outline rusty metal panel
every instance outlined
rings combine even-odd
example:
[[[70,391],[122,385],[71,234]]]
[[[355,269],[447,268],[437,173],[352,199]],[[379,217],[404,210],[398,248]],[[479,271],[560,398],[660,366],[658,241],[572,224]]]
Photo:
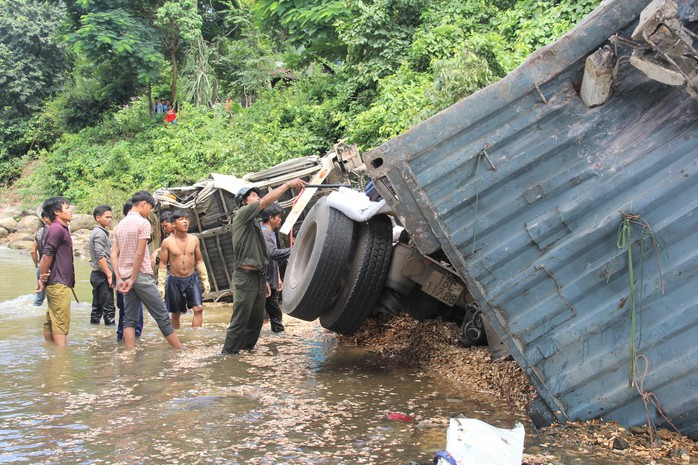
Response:
[[[615,32],[628,37],[647,1],[606,1],[569,34],[535,54],[503,80],[463,100],[364,156],[371,177],[424,254],[442,249],[454,265],[509,350],[531,380],[552,414],[562,421],[603,417],[627,425],[646,424],[645,407],[640,391],[655,393],[666,416],[685,434],[698,435],[698,298],[698,103],[681,87],[673,87],[653,81],[621,60],[610,99],[603,105],[588,109],[578,96],[586,57],[600,48]],[[632,306],[628,249],[616,246],[624,212],[636,215],[631,223],[636,326],[634,337],[631,332]],[[634,386],[630,386],[631,344],[638,357]],[[643,223],[656,235],[659,255],[650,236],[641,236]],[[651,404],[648,413],[658,425],[666,422]]]

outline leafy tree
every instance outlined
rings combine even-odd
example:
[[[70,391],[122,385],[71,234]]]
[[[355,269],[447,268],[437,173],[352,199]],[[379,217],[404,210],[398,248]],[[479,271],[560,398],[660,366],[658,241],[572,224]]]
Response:
[[[181,44],[195,40],[199,36],[202,23],[196,0],[143,0],[134,2],[125,0],[67,0],[72,15],[74,32],[67,36],[77,53],[85,55],[95,63],[112,62],[117,71],[105,85],[103,94],[113,99],[122,96],[114,94],[113,90],[125,81],[132,81],[141,89],[147,89],[161,77],[165,60],[170,63],[172,71],[171,76],[170,96],[174,102],[177,95],[178,64]],[[131,93],[128,98],[132,97],[137,93]]]
[[[516,3],[514,7],[506,10],[492,20],[492,24],[497,28],[502,35],[511,41],[511,50],[518,56],[521,61],[532,52],[542,46],[552,42],[569,30],[599,4],[599,0],[579,0],[572,2],[556,0],[523,0]]]
[[[249,106],[254,100],[256,95],[271,87],[271,81],[279,59],[273,41],[257,26],[252,9],[246,7],[239,10],[231,11],[228,16],[229,23],[236,32],[236,39],[232,40],[225,38],[220,41],[215,67],[222,82],[223,92],[228,96],[236,96],[245,106]]]
[[[191,102],[197,106],[203,105],[212,106],[216,99],[217,93],[217,80],[210,62],[210,58],[213,53],[209,45],[204,40],[203,36],[199,34],[196,40],[191,43],[186,51],[184,68],[182,69],[183,89],[186,101]]]
[[[35,113],[43,107],[44,101],[60,89],[64,79],[64,72],[68,64],[65,48],[54,36],[65,16],[65,10],[58,5],[37,1],[0,0],[0,185],[19,175],[22,167],[11,160],[21,156],[31,148],[37,148],[51,142],[49,135],[37,132]]]
[[[148,18],[153,15],[155,6],[152,1],[130,2],[126,0],[73,0],[65,2],[70,12],[71,30],[65,37],[77,55],[84,58],[78,71],[84,76],[74,74],[73,78],[78,81],[83,77],[89,79],[94,76],[98,88],[86,96],[78,96],[74,99],[67,99],[65,103],[84,102],[83,107],[92,107],[102,109],[112,104],[118,105],[126,103],[134,96],[149,88],[160,75],[166,62],[163,56],[159,32]],[[72,108],[76,114],[75,120],[84,120],[88,114],[79,107]],[[87,123],[95,124],[99,119]],[[101,112],[97,115],[101,118]]]
[[[344,0],[259,0],[254,2],[256,12],[266,27],[276,32],[281,39],[296,48],[301,58],[300,62],[306,64],[316,60],[334,62],[342,60],[346,54],[346,44],[341,41],[335,26],[337,21],[349,20],[350,14]]]
[[[462,48],[465,41],[475,34],[491,29],[490,20],[500,12],[492,3],[482,0],[439,0],[433,2],[429,7],[420,11],[420,24],[416,29],[408,51],[410,60],[417,69],[424,70],[430,69],[433,61],[450,58]]]
[[[67,62],[65,49],[54,37],[64,15],[64,10],[58,6],[42,2],[26,1],[0,0],[0,106],[5,107],[12,107],[15,112],[22,115],[28,115],[41,108],[43,101],[59,88],[63,81]]]
[[[172,81],[170,93],[173,102],[177,100],[178,54],[182,42],[195,42],[201,35],[202,20],[198,13],[196,0],[172,0],[164,2],[157,10],[154,23],[160,30],[164,52],[172,65]]]
[[[212,43],[223,38],[235,38],[236,27],[231,22],[231,17],[234,17],[239,10],[249,9],[251,0],[208,0],[198,2],[198,13],[201,18],[201,34],[206,42]]]
[[[120,103],[128,99],[129,94],[136,91],[132,83],[128,82],[110,81],[107,77],[115,74],[113,68],[114,62],[106,61],[96,66],[83,56],[79,56],[76,60],[72,74],[66,76],[67,86],[56,97],[47,103],[42,112],[41,117],[53,124],[59,133],[70,132],[78,132],[82,129],[100,121],[105,114],[115,108]],[[113,90],[104,92],[109,88]]]
[[[25,195],[67,194],[85,208],[97,201],[124,198],[129,190],[193,183],[213,171],[242,175],[293,157],[323,153],[340,138],[368,150],[505,75],[516,66],[534,49],[557,38],[590,11],[599,0],[329,0],[204,0],[73,0],[67,2],[74,33],[75,68],[66,76],[67,88],[16,134],[33,127],[53,136],[62,129],[65,133],[51,149],[43,151],[33,176],[23,183]],[[178,125],[165,125],[147,115],[149,89],[166,96],[178,78],[180,88]],[[291,68],[296,78],[271,87],[278,68]],[[247,103],[230,108],[212,104],[219,93]],[[15,157],[11,170],[21,170],[26,160]]]
[[[407,53],[415,30],[419,23],[420,11],[428,5],[429,0],[376,0],[370,3],[359,0],[347,0],[351,14],[350,19],[337,21],[337,28],[340,38],[347,46],[346,65],[354,68],[355,77],[365,86],[372,86],[382,77],[392,74],[407,57]]]

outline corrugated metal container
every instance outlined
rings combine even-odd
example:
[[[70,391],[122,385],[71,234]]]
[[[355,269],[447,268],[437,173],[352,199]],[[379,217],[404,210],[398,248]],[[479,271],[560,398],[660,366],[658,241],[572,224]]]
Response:
[[[665,415],[685,434],[698,436],[698,119],[698,103],[681,87],[672,87],[651,80],[621,58],[612,95],[604,105],[589,109],[578,96],[586,57],[605,44],[614,33],[629,37],[647,1],[607,1],[558,42],[537,52],[505,79],[467,98],[364,156],[372,177],[424,254],[443,249],[501,338],[530,379],[552,414],[562,421],[601,417],[629,425],[646,424],[648,414],[656,424],[666,424],[652,403],[646,407],[643,394],[654,393]],[[619,249],[618,235],[625,218],[629,218],[631,238]],[[630,386],[632,345],[638,358],[634,386]],[[634,277],[634,313],[630,283],[630,263]],[[655,249],[650,231],[655,235],[659,253]],[[683,7],[695,10],[695,2]],[[635,313],[635,332],[630,331]]]

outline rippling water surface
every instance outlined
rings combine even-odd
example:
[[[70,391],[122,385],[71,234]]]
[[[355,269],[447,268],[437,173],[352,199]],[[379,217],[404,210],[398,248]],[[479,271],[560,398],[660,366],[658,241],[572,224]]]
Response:
[[[386,364],[368,350],[337,347],[332,335],[317,325],[288,318],[286,335],[275,336],[266,324],[256,351],[237,357],[219,357],[230,312],[230,305],[205,309],[205,327],[197,331],[185,326],[178,332],[186,350],[172,351],[149,317],[137,350],[127,352],[116,341],[113,327],[89,325],[90,304],[89,267],[86,261],[76,259],[79,303],[73,302],[69,347],[63,351],[43,342],[41,329],[46,307],[33,307],[34,268],[28,255],[0,247],[0,463],[123,464],[407,464],[411,460],[429,462],[435,451],[445,448],[445,419],[459,411],[499,426],[510,426],[505,403],[483,394],[463,392],[450,383]],[[416,418],[414,423],[391,422],[384,417],[391,412],[403,412]],[[183,318],[183,327],[191,320]]]

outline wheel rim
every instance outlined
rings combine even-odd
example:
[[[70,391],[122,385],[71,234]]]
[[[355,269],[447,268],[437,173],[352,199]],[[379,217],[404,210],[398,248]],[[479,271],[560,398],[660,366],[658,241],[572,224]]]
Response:
[[[317,223],[313,222],[310,226],[304,233],[306,237],[302,243],[296,259],[293,263],[293,267],[290,274],[290,286],[294,288],[302,281],[298,278],[305,278],[305,272],[313,252],[313,246],[310,244],[314,244],[317,233]]]

